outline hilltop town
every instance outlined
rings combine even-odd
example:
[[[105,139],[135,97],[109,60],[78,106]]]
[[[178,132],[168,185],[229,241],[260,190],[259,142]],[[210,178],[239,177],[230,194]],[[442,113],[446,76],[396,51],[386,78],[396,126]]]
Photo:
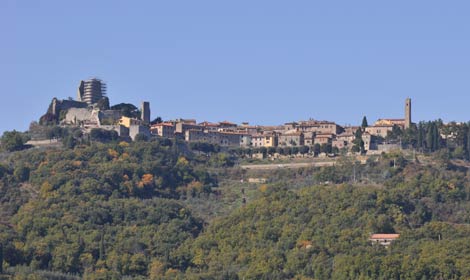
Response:
[[[326,154],[343,152],[347,153],[356,152],[373,154],[403,147],[398,139],[390,139],[389,135],[397,130],[402,132],[412,127],[411,98],[406,99],[404,109],[404,117],[393,119],[379,119],[372,125],[368,125],[365,116],[361,126],[343,126],[331,121],[321,121],[312,119],[286,123],[281,125],[273,126],[251,125],[247,123],[236,124],[229,121],[223,121],[215,123],[205,121],[199,123],[194,119],[163,120],[159,118],[151,119],[150,103],[144,101],[139,108],[131,104],[123,103],[111,106],[109,98],[106,93],[106,85],[101,79],[94,78],[80,82],[75,100],[70,98],[63,100],[53,98],[46,114],[41,117],[39,124],[43,126],[52,125],[80,128],[84,134],[89,134],[93,131],[102,130],[115,133],[121,139],[130,141],[139,138],[149,139],[154,138],[175,138],[190,142],[203,142],[218,145],[224,147],[259,148],[306,147],[313,152]]]

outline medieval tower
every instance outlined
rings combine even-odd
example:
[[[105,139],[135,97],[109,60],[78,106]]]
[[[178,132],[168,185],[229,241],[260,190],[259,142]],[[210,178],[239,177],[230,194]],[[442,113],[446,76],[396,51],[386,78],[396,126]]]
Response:
[[[409,98],[407,98],[405,104],[405,122],[404,126],[406,130],[407,129],[410,128],[412,123],[411,116],[411,99]]]
[[[150,106],[149,102],[142,102],[141,115],[141,120],[142,120],[144,124],[150,124]]]
[[[83,102],[87,103],[89,105],[95,104],[101,99],[106,96],[106,84],[101,80],[96,78],[92,78],[92,79],[84,81],[80,81],[80,83],[77,94],[77,100]]]

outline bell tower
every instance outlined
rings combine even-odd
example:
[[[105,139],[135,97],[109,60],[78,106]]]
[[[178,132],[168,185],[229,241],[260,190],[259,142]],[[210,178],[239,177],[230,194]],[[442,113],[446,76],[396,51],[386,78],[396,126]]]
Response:
[[[411,116],[411,99],[409,98],[407,98],[405,104],[405,123],[404,128],[406,129],[410,128],[412,123]]]

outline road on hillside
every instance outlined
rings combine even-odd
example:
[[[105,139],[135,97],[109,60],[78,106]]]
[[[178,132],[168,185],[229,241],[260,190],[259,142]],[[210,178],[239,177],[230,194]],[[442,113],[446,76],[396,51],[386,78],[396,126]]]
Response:
[[[288,168],[295,168],[312,167],[316,167],[331,166],[335,165],[335,161],[329,161],[315,162],[311,161],[313,162],[297,163],[289,163],[267,164],[257,164],[245,165],[241,165],[239,166],[243,169],[248,169],[267,170],[279,169]]]

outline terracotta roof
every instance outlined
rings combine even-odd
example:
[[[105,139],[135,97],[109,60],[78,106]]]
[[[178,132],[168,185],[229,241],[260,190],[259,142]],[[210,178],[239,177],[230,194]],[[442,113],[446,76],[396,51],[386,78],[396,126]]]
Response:
[[[220,124],[235,125],[237,124],[227,121],[223,121],[218,123]]]
[[[396,239],[400,237],[400,234],[372,234],[370,237],[370,239]]]
[[[405,119],[379,119],[376,121],[405,121]]]
[[[198,125],[207,126],[211,126],[216,127],[219,125],[215,123],[212,123],[205,121],[201,123]]]
[[[165,126],[169,126],[173,127],[174,125],[171,123],[158,123],[153,125],[150,127]]]
[[[368,128],[393,128],[393,125],[376,125],[372,126],[366,127],[366,131]]]

